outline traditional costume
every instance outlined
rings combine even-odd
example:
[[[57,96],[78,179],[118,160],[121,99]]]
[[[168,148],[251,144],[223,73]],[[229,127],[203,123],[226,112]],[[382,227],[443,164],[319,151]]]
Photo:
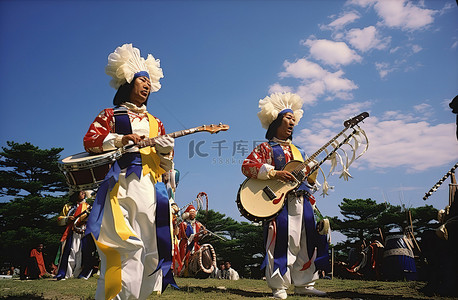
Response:
[[[94,237],[101,261],[100,273],[95,299],[145,299],[154,291],[161,293],[169,283],[176,286],[171,269],[172,250],[170,206],[169,199],[165,185],[161,181],[161,175],[174,167],[169,154],[173,147],[161,147],[158,139],[156,146],[143,148],[133,147],[113,164],[103,183],[99,187],[87,225],[86,233],[90,233]],[[145,105],[139,107],[125,100],[120,106],[103,110],[95,119],[84,138],[85,150],[91,153],[114,150],[122,147],[122,136],[133,133],[151,138],[165,134],[164,126],[159,119],[148,113]],[[146,60],[140,56],[140,51],[129,44],[125,44],[109,55],[106,73],[113,77],[111,85],[120,91],[122,87],[134,81],[138,77],[147,76],[151,84],[150,92],[160,90],[159,79],[163,77],[159,62],[150,53]]]
[[[290,193],[286,203],[277,217],[264,223],[265,235],[265,245],[266,253],[263,265],[266,269],[266,280],[269,286],[273,291],[274,297],[283,299],[287,297],[286,291],[292,284],[296,287],[295,292],[301,294],[316,294],[325,293],[313,289],[314,281],[319,278],[317,270],[327,270],[329,264],[327,239],[325,235],[320,235],[317,231],[314,215],[315,200],[311,193],[311,188],[309,184],[313,184],[315,175],[308,178],[309,183],[302,183],[296,192]],[[275,170],[281,170],[291,159],[304,161],[305,155],[300,148],[291,143],[291,140],[283,140],[273,137],[272,139],[257,146],[244,161],[242,167],[243,174],[250,178],[264,179],[270,179],[274,177]],[[282,94],[276,93],[259,101],[259,106],[261,110],[258,115],[264,128],[268,129],[274,120],[288,112],[293,113],[297,124],[302,116],[302,101],[298,95],[287,93]]]
[[[179,225],[179,233],[178,237],[180,241],[179,244],[179,250],[181,259],[185,266],[187,266],[189,262],[190,257],[195,251],[199,250],[200,246],[198,242],[200,238],[200,231],[204,230],[204,226],[198,221],[194,218],[189,218],[189,214],[192,210],[197,211],[193,205],[189,205],[186,209],[182,216],[183,221]]]
[[[82,240],[85,232],[78,230],[74,225],[76,220],[72,221],[68,219],[71,216],[76,217],[88,210],[89,205],[83,198],[83,200],[75,204],[68,203],[64,205],[63,209],[58,218],[58,226],[67,226],[61,238],[60,256],[56,278],[58,280],[69,278],[73,276],[86,279],[90,277],[92,268],[86,268],[84,274],[81,274],[83,269],[83,253],[82,248],[83,245]],[[82,218],[87,218],[85,214]]]

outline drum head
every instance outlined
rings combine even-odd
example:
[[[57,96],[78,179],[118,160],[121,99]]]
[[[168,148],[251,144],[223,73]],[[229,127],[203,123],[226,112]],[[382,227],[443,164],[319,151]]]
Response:
[[[71,155],[61,160],[61,163],[66,164],[70,164],[74,163],[85,162],[89,160],[93,160],[102,159],[106,157],[109,157],[114,153],[110,152],[98,154],[90,154],[87,152],[82,152],[72,155]]]
[[[89,169],[108,164],[110,164],[114,161],[119,158],[120,154],[116,151],[109,152],[98,154],[90,154],[86,152],[78,153],[67,157],[61,160],[59,166],[61,170],[66,171],[73,171],[84,170]]]

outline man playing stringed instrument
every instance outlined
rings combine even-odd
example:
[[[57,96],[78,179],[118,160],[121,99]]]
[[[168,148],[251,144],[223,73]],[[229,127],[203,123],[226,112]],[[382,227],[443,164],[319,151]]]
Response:
[[[317,270],[327,269],[328,261],[327,244],[326,237],[317,232],[313,209],[316,200],[310,193],[310,187],[315,183],[316,173],[314,173],[295,191],[288,194],[285,204],[277,216],[271,220],[264,223],[266,255],[263,265],[266,269],[266,280],[273,293],[274,298],[287,299],[287,289],[294,284],[296,294],[323,296],[327,294],[314,288],[314,281],[319,278]],[[258,115],[263,127],[267,129],[266,137],[269,141],[258,145],[244,161],[242,167],[243,174],[250,178],[254,178],[263,180],[276,179],[284,182],[296,180],[292,173],[282,169],[291,159],[302,161],[306,158],[304,152],[291,142],[293,130],[303,115],[301,98],[297,94],[287,93],[275,93],[259,101],[259,106],[261,110]]]
[[[205,226],[200,222],[196,220],[196,211],[195,207],[191,203],[186,209],[182,216],[183,221],[179,225],[179,231],[178,236],[180,241],[179,244],[180,257],[182,258],[184,265],[184,272],[186,272],[186,268],[188,267],[190,256],[196,251],[200,249],[199,241],[206,232]]]
[[[140,51],[131,44],[124,44],[109,55],[106,73],[113,78],[110,84],[118,90],[113,101],[115,107],[103,110],[95,119],[84,138],[85,149],[90,153],[98,153],[120,149],[127,149],[120,159],[115,161],[98,190],[87,225],[86,233],[92,234],[96,243],[101,260],[101,266],[95,299],[145,299],[154,291],[161,293],[169,283],[176,286],[171,269],[172,257],[171,222],[169,196],[160,176],[173,168],[172,156],[175,139],[165,135],[164,127],[160,120],[148,113],[146,106],[149,94],[160,89],[159,79],[164,76],[159,61],[150,54],[146,60],[140,56]],[[153,147],[137,147],[147,138],[155,138]]]

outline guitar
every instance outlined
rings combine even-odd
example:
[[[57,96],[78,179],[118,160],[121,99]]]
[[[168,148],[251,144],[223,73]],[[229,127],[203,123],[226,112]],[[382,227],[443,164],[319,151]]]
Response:
[[[217,133],[221,131],[226,131],[229,129],[229,125],[221,124],[216,125],[213,124],[209,125],[204,125],[197,127],[174,132],[169,134],[152,138],[146,138],[142,140],[136,145],[127,145],[117,150],[120,155],[124,154],[130,147],[138,146],[140,148],[148,147],[149,146],[153,146],[156,144],[155,140],[160,137],[167,136],[174,138],[176,138],[184,136],[198,132],[208,132],[212,134]]]
[[[68,186],[74,190],[79,190],[96,189],[103,181],[113,162],[120,158],[124,154],[132,147],[138,147],[140,148],[155,145],[155,138],[146,138],[136,145],[127,145],[115,150],[99,154],[90,154],[86,152],[78,153],[62,159],[59,163],[59,167],[66,178]],[[204,125],[167,134],[169,136],[175,138],[199,132],[208,132],[212,134],[222,131],[226,131],[229,129],[229,125],[221,124],[215,125]]]
[[[345,131],[355,126],[369,116],[368,112],[363,112],[357,116],[344,122],[345,128],[317,151],[303,162],[295,160],[288,162],[283,169],[290,172],[295,177],[295,181],[290,181],[286,182],[276,179],[263,180],[252,178],[246,179],[241,185],[238,191],[236,203],[241,214],[249,220],[255,222],[266,221],[275,218],[280,212],[284,204],[288,194],[298,188],[307,177],[314,172],[343,145],[348,142],[357,131],[356,129],[349,135],[331,151],[320,162],[316,163],[315,158],[329,146],[335,142]]]

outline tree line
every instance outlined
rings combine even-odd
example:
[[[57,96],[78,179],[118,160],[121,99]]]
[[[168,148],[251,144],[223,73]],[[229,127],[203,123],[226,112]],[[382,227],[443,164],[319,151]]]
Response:
[[[18,143],[9,140],[0,153],[0,237],[0,267],[6,268],[12,265],[16,267],[20,266],[32,248],[42,242],[45,246],[45,260],[49,264],[53,261],[56,255],[63,229],[57,225],[57,218],[65,203],[69,202],[68,189],[65,178],[58,167],[62,148],[41,149],[29,143]],[[345,198],[339,206],[343,217],[329,217],[332,230],[340,232],[346,236],[347,240],[334,245],[340,258],[344,259],[350,247],[357,243],[397,228],[402,229],[411,224],[408,213],[410,213],[415,232],[419,233],[435,226],[434,220],[438,211],[431,206],[407,208],[386,203],[379,203],[371,199],[359,199],[353,200]],[[199,211],[197,217],[212,234],[205,235],[203,242],[212,244],[220,261],[230,261],[243,277],[260,278],[263,274],[259,268],[264,258],[263,233],[263,225],[244,222],[239,222],[216,211]]]

